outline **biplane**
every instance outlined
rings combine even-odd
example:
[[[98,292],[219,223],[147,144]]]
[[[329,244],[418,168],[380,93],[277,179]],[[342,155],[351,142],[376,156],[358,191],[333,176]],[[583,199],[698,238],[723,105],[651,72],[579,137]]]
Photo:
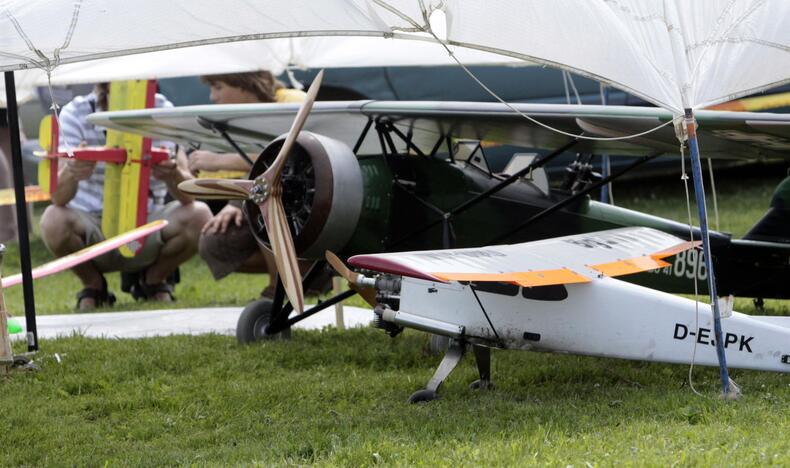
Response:
[[[308,283],[326,266],[321,260],[303,279],[296,268],[296,258],[322,259],[326,249],[347,257],[357,254],[443,248],[467,248],[502,243],[513,244],[540,239],[631,226],[647,226],[683,238],[700,239],[699,231],[683,224],[589,200],[587,193],[660,154],[679,154],[679,145],[668,110],[641,107],[514,104],[515,109],[568,134],[610,137],[636,134],[667,124],[654,132],[626,140],[587,140],[566,136],[529,122],[505,105],[488,103],[353,101],[312,103],[311,99],[301,106],[285,104],[220,105],[98,113],[89,118],[95,125],[226,151],[260,152],[246,180],[196,180],[181,184],[181,189],[197,197],[245,199],[244,209],[256,238],[275,252],[280,279],[274,299],[251,302],[238,321],[237,336],[243,342],[277,336],[293,324],[354,294],[348,290],[292,318],[291,311],[303,312],[302,281]],[[790,239],[763,229],[761,239],[733,239],[725,233],[711,234],[720,295],[789,298],[786,286],[789,273]],[[707,157],[742,159],[785,158],[790,145],[790,115],[698,111],[699,135]],[[693,292],[693,281],[705,278],[704,263],[695,249],[667,259],[673,265],[668,274],[643,273],[642,282],[669,292]],[[515,154],[504,174],[491,171],[481,142],[497,142],[547,150],[545,155]],[[595,183],[582,168],[593,154],[637,156],[634,164]],[[548,161],[569,150],[580,156],[563,191],[551,187],[541,169]]]

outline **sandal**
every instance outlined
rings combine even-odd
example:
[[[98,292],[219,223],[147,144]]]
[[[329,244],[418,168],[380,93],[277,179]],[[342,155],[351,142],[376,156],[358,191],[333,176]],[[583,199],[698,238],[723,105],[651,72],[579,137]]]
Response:
[[[133,285],[130,292],[135,300],[156,300],[157,295],[161,293],[167,293],[169,297],[169,301],[160,301],[163,302],[172,302],[176,300],[174,294],[174,286],[166,282],[151,285],[143,283],[142,279],[145,275],[140,275],[140,280],[138,280],[137,284]]]
[[[94,300],[94,308],[102,307],[106,305],[111,307],[116,301],[116,297],[112,292],[108,290],[108,286],[105,278],[102,275],[102,285],[101,289],[89,288],[84,288],[76,294],[77,301],[76,308],[78,310],[91,310],[87,307],[83,308],[81,306],[82,300],[88,298]]]

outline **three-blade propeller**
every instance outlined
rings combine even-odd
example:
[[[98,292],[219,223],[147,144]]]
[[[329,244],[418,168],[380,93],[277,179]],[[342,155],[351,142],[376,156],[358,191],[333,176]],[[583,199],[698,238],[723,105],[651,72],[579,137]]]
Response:
[[[203,199],[233,199],[252,200],[260,209],[275,258],[278,273],[290,302],[296,312],[301,313],[304,309],[304,302],[301,277],[293,241],[283,206],[281,175],[290,152],[312,108],[323,77],[323,69],[312,83],[281,148],[273,163],[264,173],[252,180],[204,179],[195,179],[182,182],[178,188],[183,192]]]

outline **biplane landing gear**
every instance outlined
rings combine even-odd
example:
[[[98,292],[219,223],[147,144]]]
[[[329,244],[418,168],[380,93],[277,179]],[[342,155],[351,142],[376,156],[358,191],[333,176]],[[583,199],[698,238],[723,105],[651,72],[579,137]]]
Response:
[[[438,399],[440,397],[437,392],[439,387],[455,368],[463,357],[466,351],[466,344],[461,341],[454,339],[450,339],[446,353],[439,366],[425,388],[415,392],[409,397],[408,402],[413,403],[426,402]],[[482,346],[472,345],[476,360],[480,378],[471,384],[469,388],[476,389],[493,389],[493,385],[490,380],[490,349]]]
[[[237,341],[242,344],[247,344],[262,340],[290,339],[291,335],[291,328],[286,328],[278,333],[270,335],[265,332],[271,321],[273,301],[269,299],[262,298],[249,303],[242,312],[238,320],[236,333]]]

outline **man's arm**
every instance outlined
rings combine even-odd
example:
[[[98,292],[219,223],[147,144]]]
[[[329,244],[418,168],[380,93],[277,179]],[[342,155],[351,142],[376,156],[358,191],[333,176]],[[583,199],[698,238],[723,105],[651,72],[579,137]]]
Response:
[[[185,153],[179,149],[176,154],[174,159],[168,159],[152,167],[152,172],[154,177],[165,182],[172,197],[184,205],[192,203],[195,198],[182,192],[177,187],[180,182],[193,178],[189,172]]]
[[[72,159],[61,159],[59,164],[58,179],[56,189],[51,196],[52,203],[57,206],[65,206],[73,199],[77,192],[79,181],[89,179],[95,168],[96,162]]]
[[[59,161],[58,180],[56,188],[51,197],[52,203],[58,206],[65,206],[73,199],[77,192],[79,181],[88,179],[92,174],[96,165],[95,161],[81,161],[69,158],[61,158]],[[78,106],[72,102],[63,107],[58,119],[60,130],[59,140],[64,146],[73,148],[85,146],[83,128],[85,117],[78,112]]]
[[[188,166],[191,173],[196,174],[201,171],[241,171],[248,172],[252,168],[247,162],[243,160],[239,154],[233,153],[216,153],[205,150],[196,150],[190,154],[188,161]],[[249,158],[254,161],[258,155],[253,155]]]

